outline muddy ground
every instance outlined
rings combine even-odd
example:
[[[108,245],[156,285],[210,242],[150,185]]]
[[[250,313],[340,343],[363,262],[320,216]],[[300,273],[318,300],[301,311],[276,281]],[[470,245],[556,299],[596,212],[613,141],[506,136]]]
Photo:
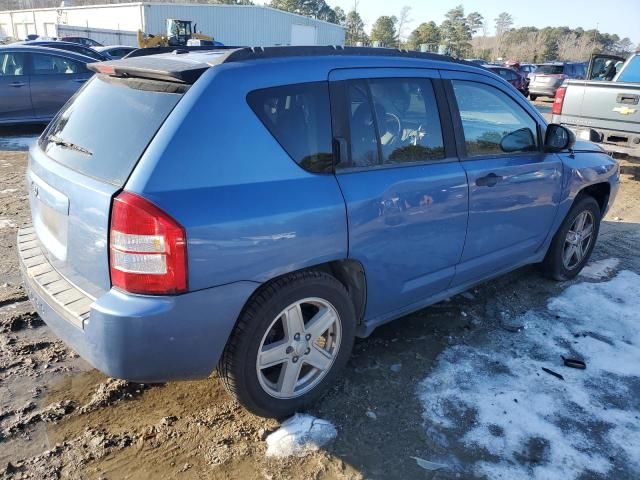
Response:
[[[512,335],[516,344],[521,330],[505,323],[505,319],[516,318],[535,308],[544,309],[548,300],[584,278],[560,285],[542,278],[533,266],[523,269],[376,330],[371,337],[358,341],[343,378],[309,414],[331,421],[339,431],[335,441],[304,458],[267,459],[264,437],[279,427],[277,421],[253,417],[233,402],[214,375],[206,381],[149,385],[137,385],[110,379],[94,370],[54,336],[33,311],[22,288],[17,265],[15,238],[17,227],[29,221],[24,180],[27,153],[1,151],[0,156],[0,479],[94,478],[98,479],[195,478],[230,479],[362,479],[431,479],[476,478],[468,466],[490,453],[466,450],[446,429],[435,433],[423,416],[424,408],[416,392],[420,382],[429,377],[439,355],[453,346],[481,346],[494,334]],[[606,218],[592,259],[618,258],[618,268],[640,273],[640,159],[620,159],[624,175],[618,200]],[[437,471],[424,470],[413,458],[443,459],[449,448],[459,462]],[[616,452],[615,478],[638,478],[640,470],[627,466],[637,460]],[[639,380],[625,393],[638,411]],[[578,478],[612,478],[588,470]],[[532,462],[529,457],[517,462]]]

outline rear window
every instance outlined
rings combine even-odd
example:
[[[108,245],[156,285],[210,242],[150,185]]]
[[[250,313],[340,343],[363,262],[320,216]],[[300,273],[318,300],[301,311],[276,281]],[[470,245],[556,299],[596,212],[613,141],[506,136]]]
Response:
[[[253,91],[246,97],[249,105],[268,130],[290,156],[303,168],[316,173],[332,171],[333,164],[330,108],[327,82],[310,83],[281,86]]]
[[[564,66],[562,65],[542,65],[537,68],[536,73],[537,74],[561,74],[565,73],[564,70]]]
[[[179,84],[141,79],[118,79],[96,74],[63,108],[41,137],[39,145],[51,158],[59,163],[84,174],[115,185],[123,185],[148,144],[188,87]]]

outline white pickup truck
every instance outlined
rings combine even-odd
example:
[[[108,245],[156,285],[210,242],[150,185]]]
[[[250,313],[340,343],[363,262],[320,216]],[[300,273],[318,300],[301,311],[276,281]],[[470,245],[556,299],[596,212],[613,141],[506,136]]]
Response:
[[[622,152],[640,157],[640,52],[636,52],[627,59],[610,55],[592,55],[587,74],[587,80],[568,80],[557,90],[552,110],[552,122],[561,124],[573,130],[578,138],[605,144],[606,150]]]

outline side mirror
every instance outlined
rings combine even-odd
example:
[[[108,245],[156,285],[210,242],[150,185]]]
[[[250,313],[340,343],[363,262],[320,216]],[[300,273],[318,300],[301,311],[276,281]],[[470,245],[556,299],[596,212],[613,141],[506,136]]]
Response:
[[[544,144],[546,152],[557,152],[573,148],[576,140],[575,134],[570,130],[563,126],[551,123],[547,127]]]
[[[522,128],[509,133],[504,136],[500,142],[500,147],[502,151],[507,153],[514,152],[529,151],[536,148],[536,143],[534,133],[528,128]]]

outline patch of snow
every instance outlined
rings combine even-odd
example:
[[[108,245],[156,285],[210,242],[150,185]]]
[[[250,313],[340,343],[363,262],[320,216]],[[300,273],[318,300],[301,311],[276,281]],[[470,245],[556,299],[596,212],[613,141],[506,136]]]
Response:
[[[476,346],[460,345],[450,347],[441,354],[433,371],[418,387],[427,434],[454,456],[451,463],[456,464],[455,452],[463,452],[473,474],[494,479],[572,480],[585,477],[610,478],[640,478],[640,405],[637,400],[640,376],[640,276],[630,271],[623,271],[607,282],[575,284],[548,302],[548,311],[539,312],[529,311],[518,321],[527,327],[519,333],[494,331],[489,341]],[[585,359],[587,370],[578,370],[564,367],[560,355]],[[563,374],[564,381],[540,371],[543,366]]]
[[[333,424],[326,420],[316,418],[310,415],[304,414],[295,414],[294,416],[286,420],[277,431],[273,432],[266,438],[267,448],[266,456],[283,457],[294,456],[299,457],[304,456],[318,449],[332,440],[337,436],[337,431]]]
[[[38,137],[37,135],[30,135],[28,136],[12,136],[0,137],[0,150],[15,151],[26,151],[34,144]]]
[[[16,225],[11,219],[5,218],[0,218],[0,229],[5,228],[14,228],[17,226]]]
[[[621,261],[616,258],[609,258],[589,263],[583,269],[579,275],[588,278],[596,280],[600,280],[610,276],[615,270]]]

